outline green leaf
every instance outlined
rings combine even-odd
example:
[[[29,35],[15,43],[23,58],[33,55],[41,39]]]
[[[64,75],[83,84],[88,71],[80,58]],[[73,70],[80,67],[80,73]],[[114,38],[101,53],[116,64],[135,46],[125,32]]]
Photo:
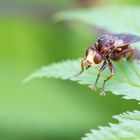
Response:
[[[114,94],[119,95],[123,95],[124,98],[129,99],[133,99],[140,100],[140,72],[139,74],[140,68],[140,66],[137,61],[129,62],[128,61],[124,59],[121,61],[117,62],[113,62],[116,72],[114,76],[111,80],[107,82],[105,89],[106,91],[110,91]],[[92,87],[94,83],[97,76],[98,70],[101,65],[99,65],[95,67],[90,68],[90,69],[85,71],[85,72],[78,76],[73,76],[76,74],[80,71],[80,60],[76,60],[70,61],[72,60],[68,60],[60,63],[53,64],[49,66],[45,67],[42,68],[29,76],[25,81],[28,81],[34,78],[39,78],[46,77],[51,78],[49,77],[60,78],[64,80],[69,79],[69,80],[78,81],[78,83],[82,84],[86,84],[90,86],[88,87]],[[100,77],[97,87],[100,88],[101,88],[104,80],[110,73],[109,69],[107,67]]]
[[[77,21],[80,23],[85,23],[99,27],[104,28],[112,32],[117,33],[128,33],[132,34],[139,35],[140,31],[140,17],[139,19],[140,11],[140,7],[107,7],[105,8],[97,8],[85,10],[80,9],[76,10],[60,12],[55,15],[55,20],[59,21],[63,20],[70,21]],[[130,62],[125,60],[127,59],[123,59],[118,62],[113,62],[116,72],[114,76],[111,80],[106,83],[105,91],[110,91],[114,94],[123,96],[123,98],[130,99],[135,99],[140,101],[140,66],[137,61]],[[111,126],[105,127],[99,127],[99,130],[91,130],[93,131],[85,136],[82,140],[120,140],[124,139],[131,140],[140,140],[140,111],[133,111],[135,112],[130,112],[119,115],[113,117],[119,120],[119,124],[108,124]],[[78,73],[79,73],[80,69],[80,60],[68,60],[60,63],[56,63],[46,67],[44,67],[29,76],[24,82],[26,82],[34,78],[44,78],[42,77],[52,78],[50,77],[59,78],[65,80],[69,80],[76,81],[80,84],[85,84],[92,88],[98,73],[98,71],[101,65],[96,66],[91,68],[87,70],[79,76],[73,76]],[[104,80],[110,73],[109,69],[107,68],[102,74],[97,85],[98,88],[101,89]],[[140,46],[134,46],[138,48]]]
[[[110,123],[108,127],[99,127],[99,130],[91,130],[91,133],[86,134],[86,136],[81,140],[139,140],[140,138],[140,111],[135,111],[133,112],[129,112],[116,116],[113,117],[119,120],[119,124],[112,124]]]
[[[140,11],[140,7],[104,7],[106,8],[100,7],[102,8],[93,8],[85,10],[86,9],[73,10],[69,11],[65,11],[57,13],[54,17],[56,21],[66,20],[67,21],[77,21],[81,23],[86,23],[91,25],[95,25],[95,26],[104,28],[112,32],[117,33],[123,33],[121,32],[127,33],[125,32],[138,35],[140,34],[140,17],[139,19]]]

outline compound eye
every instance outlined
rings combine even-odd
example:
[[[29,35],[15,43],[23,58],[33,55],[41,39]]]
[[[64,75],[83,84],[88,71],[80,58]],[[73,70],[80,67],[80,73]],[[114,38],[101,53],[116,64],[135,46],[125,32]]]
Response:
[[[98,64],[102,62],[102,56],[98,53],[96,53],[95,58],[94,56],[94,60],[93,58],[95,64]]]

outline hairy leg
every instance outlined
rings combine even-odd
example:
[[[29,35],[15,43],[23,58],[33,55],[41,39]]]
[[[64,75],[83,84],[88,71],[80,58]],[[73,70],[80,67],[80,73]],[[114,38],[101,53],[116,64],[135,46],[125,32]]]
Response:
[[[84,72],[84,63],[83,63],[85,59],[84,57],[81,61],[81,71],[78,73],[74,75],[77,76]]]
[[[130,50],[130,52],[128,56],[127,55],[127,60],[132,60],[134,56],[135,52],[135,48],[131,47]]]
[[[93,90],[96,90],[96,86],[101,73],[106,67],[107,65],[107,61],[105,59],[104,62],[99,71],[94,85],[93,88]]]
[[[116,60],[117,58],[121,58],[122,56],[126,56],[127,60],[131,60],[133,58],[135,51],[136,50],[132,47],[128,47],[130,48],[125,49],[118,53],[114,55],[111,59]]]
[[[84,63],[85,58],[84,57],[81,61],[81,70],[78,74],[74,75],[77,76],[84,72]],[[91,67],[92,66],[88,66],[85,68],[87,71],[87,69]]]
[[[114,67],[111,61],[109,59],[108,61],[108,66],[111,72],[111,73],[104,81],[102,88],[102,90],[100,95],[105,95],[105,90],[104,92],[105,84],[106,82],[111,79],[112,76],[114,75],[115,71]]]

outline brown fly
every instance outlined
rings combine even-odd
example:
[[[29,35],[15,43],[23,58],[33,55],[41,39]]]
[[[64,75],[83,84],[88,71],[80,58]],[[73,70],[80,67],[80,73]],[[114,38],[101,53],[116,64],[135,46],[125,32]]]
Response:
[[[81,72],[78,74],[81,74],[84,70],[96,65],[101,63],[103,60],[103,63],[100,69],[99,70],[95,83],[93,86],[93,89],[96,90],[96,87],[97,83],[102,71],[108,66],[110,70],[111,74],[104,80],[101,92],[101,95],[105,95],[105,85],[108,80],[114,75],[115,71],[115,69],[111,61],[111,60],[116,61],[117,61],[124,57],[128,60],[131,60],[133,57],[135,53],[135,48],[131,47],[130,44],[133,43],[140,41],[140,37],[138,36],[133,35],[129,34],[107,34],[100,36],[96,43],[92,45],[87,49],[85,57],[81,60]]]

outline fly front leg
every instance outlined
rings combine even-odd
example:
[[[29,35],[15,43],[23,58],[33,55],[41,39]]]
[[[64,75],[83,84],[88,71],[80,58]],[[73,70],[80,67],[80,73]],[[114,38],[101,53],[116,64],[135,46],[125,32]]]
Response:
[[[130,49],[129,53],[130,52],[128,56],[127,55],[127,60],[132,60],[134,56],[135,52],[135,48],[132,47],[128,49]]]
[[[84,62],[85,58],[81,60],[81,70],[78,75],[82,73],[84,70]]]
[[[85,69],[87,70],[87,69],[91,67],[92,66],[88,66],[84,69],[84,63],[85,59],[84,57],[81,61],[81,70],[78,74],[74,75],[77,76],[84,72]]]
[[[114,67],[111,61],[109,59],[108,62],[108,66],[111,72],[111,74],[105,79],[102,87],[102,91],[101,91],[100,95],[104,95],[105,97],[105,91],[104,90],[106,82],[111,79],[112,76],[114,75],[115,71]]]
[[[106,68],[107,64],[107,61],[105,59],[104,62],[99,71],[94,85],[93,88],[93,90],[96,90],[96,87],[97,83],[102,71]]]
[[[85,58],[84,57],[81,61],[81,70],[78,74],[74,75],[77,76],[84,72],[84,62]]]

